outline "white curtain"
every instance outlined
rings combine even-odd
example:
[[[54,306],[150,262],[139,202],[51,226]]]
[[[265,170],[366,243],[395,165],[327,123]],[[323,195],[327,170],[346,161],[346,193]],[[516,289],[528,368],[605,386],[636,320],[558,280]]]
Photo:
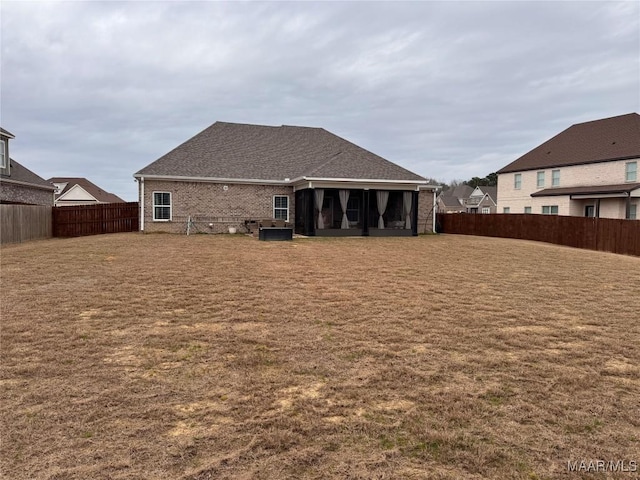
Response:
[[[350,192],[347,190],[340,190],[339,193],[340,202],[343,214],[341,228],[344,229],[349,229],[349,223],[346,211]]]
[[[318,210],[318,214],[317,227],[319,229],[324,229],[324,223],[322,213],[322,209],[324,197],[324,189],[315,189],[314,194],[315,192],[315,198],[316,206]]]
[[[377,206],[379,215],[378,228],[380,229],[384,229],[384,224],[383,215],[386,209],[387,204],[389,195],[389,191],[376,191],[377,201]]]
[[[411,229],[411,220],[410,215],[412,204],[412,192],[404,192],[403,195],[404,212],[406,217],[405,222],[405,229]]]

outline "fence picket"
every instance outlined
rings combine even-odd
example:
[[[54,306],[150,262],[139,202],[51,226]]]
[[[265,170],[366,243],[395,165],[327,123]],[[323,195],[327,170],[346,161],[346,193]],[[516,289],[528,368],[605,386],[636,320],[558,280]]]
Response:
[[[436,216],[441,233],[447,233],[533,240],[579,248],[596,250],[631,255],[640,256],[640,221],[632,220],[585,217],[575,217],[550,215],[514,214],[450,214],[440,213]]]

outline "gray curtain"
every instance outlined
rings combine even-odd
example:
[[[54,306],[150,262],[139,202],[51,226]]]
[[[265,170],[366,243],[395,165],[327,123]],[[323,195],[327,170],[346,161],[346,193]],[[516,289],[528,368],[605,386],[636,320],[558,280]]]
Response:
[[[341,229],[349,229],[349,223],[346,211],[350,192],[347,190],[340,190],[339,193],[340,202],[343,214],[342,218]]]
[[[411,219],[410,215],[412,204],[412,192],[404,192],[403,197],[404,211],[406,219],[405,220],[405,229],[411,229]]]
[[[377,202],[377,206],[379,215],[378,228],[383,229],[385,228],[384,224],[383,215],[386,209],[387,204],[389,195],[389,191],[376,191]]]
[[[324,189],[314,189],[316,207],[318,210],[317,229],[324,229],[324,223],[322,215],[322,209],[324,197]]]

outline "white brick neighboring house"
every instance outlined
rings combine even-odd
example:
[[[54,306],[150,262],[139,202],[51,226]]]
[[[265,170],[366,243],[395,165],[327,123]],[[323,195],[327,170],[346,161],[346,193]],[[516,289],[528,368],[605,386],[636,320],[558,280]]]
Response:
[[[640,219],[640,174],[638,170],[640,163],[640,116],[635,113],[575,124],[498,171],[498,213],[529,213],[628,219]]]
[[[434,223],[434,205],[436,186],[428,185],[426,179],[321,128],[285,126],[278,127],[217,122],[135,174],[139,187],[141,231],[184,233],[191,225],[198,231],[221,233],[232,227],[245,231],[246,222],[268,219],[277,219],[293,225],[296,233],[307,235],[412,235],[432,231]]]

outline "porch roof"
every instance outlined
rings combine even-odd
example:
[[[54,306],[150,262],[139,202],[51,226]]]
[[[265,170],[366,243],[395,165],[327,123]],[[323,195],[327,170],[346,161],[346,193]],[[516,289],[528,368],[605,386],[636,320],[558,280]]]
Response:
[[[631,192],[640,188],[640,183],[624,183],[626,184],[604,185],[578,186],[574,187],[552,188],[545,189],[531,194],[531,197],[562,196],[565,195],[578,195],[582,196],[587,195],[592,195],[596,197],[599,195],[613,195],[628,196]]]

